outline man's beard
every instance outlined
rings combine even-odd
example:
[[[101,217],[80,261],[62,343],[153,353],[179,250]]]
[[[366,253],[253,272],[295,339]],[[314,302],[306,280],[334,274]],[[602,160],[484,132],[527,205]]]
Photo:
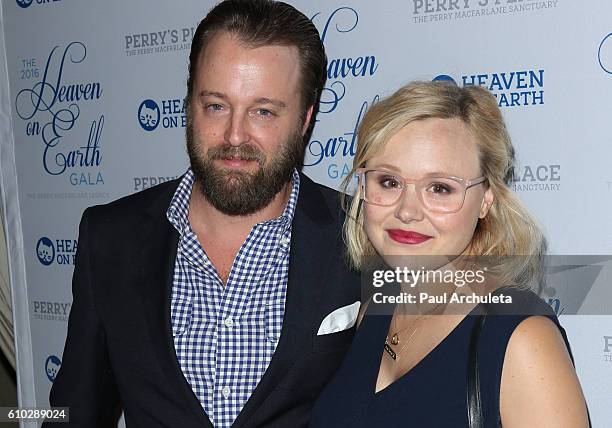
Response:
[[[265,154],[254,145],[246,144],[238,146],[233,146],[227,143],[208,149],[204,156],[198,150],[194,136],[192,124],[188,122],[186,130],[187,149],[192,170],[196,180],[196,185],[206,199],[218,210],[225,214],[233,216],[242,216],[252,214],[266,207],[291,179],[293,169],[302,163],[304,142],[297,126],[281,146],[278,153],[268,161]],[[231,159],[238,158],[244,160],[256,161],[259,166],[256,172],[242,171],[219,167],[214,164],[215,160]]]

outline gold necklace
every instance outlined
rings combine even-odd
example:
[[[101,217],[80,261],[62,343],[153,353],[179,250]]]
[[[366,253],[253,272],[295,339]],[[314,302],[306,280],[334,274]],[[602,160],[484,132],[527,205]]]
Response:
[[[429,314],[433,314],[437,308],[443,304],[439,303],[433,307],[433,309],[424,314],[421,315],[416,318],[413,325],[417,325],[416,326],[404,344],[397,353],[396,353],[390,345],[396,346],[400,344],[400,338],[399,334],[405,330],[407,330],[410,326],[397,330],[392,336],[390,342],[388,333],[385,340],[384,349],[391,357],[395,361],[399,360],[399,355],[403,352],[407,345],[418,330],[420,326],[417,323],[427,315]],[[395,326],[395,318],[396,314],[394,314],[392,320],[391,324]]]
[[[411,327],[411,325],[401,329],[396,329],[394,328],[397,315],[393,318],[392,323],[392,328],[397,331],[395,331],[391,338],[391,344],[395,346],[399,344],[400,344],[400,333],[404,332],[406,330]],[[417,317],[412,324],[412,326],[416,325],[423,317],[423,315],[422,315],[418,317]],[[415,332],[413,332],[408,340],[411,338],[414,333]]]
[[[391,346],[391,344],[395,346],[400,344],[399,332],[400,333],[408,329],[410,326],[396,331],[392,336],[390,344],[388,334],[385,340],[384,349],[391,357],[395,361],[399,359],[399,356],[404,350],[414,335],[415,335],[419,328],[418,321],[424,317],[420,316],[414,321],[413,325],[416,325],[408,338],[398,352],[395,352]]]
[[[410,340],[418,330],[419,329],[418,325],[413,331],[404,344],[397,353],[390,346],[387,335],[384,346],[384,350],[389,354],[395,362],[398,358],[399,360],[399,355],[403,352]]]

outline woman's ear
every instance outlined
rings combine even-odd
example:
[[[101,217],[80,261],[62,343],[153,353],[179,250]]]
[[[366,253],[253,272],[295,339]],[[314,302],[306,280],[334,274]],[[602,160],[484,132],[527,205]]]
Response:
[[[494,201],[494,196],[492,190],[488,187],[484,194],[479,214],[479,218],[484,218],[488,214],[489,210],[492,205]]]

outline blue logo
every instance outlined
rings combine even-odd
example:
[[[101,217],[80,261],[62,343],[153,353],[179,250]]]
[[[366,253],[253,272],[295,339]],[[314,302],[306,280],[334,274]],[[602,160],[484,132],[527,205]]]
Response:
[[[141,126],[144,130],[148,131],[152,131],[156,129],[159,123],[160,119],[160,111],[159,107],[156,102],[150,99],[148,99],[142,102],[138,110],[138,119]]]
[[[30,6],[32,4],[33,0],[16,0],[18,6],[19,6],[22,8],[26,8]]]
[[[612,33],[609,33],[602,41],[599,46],[598,51],[598,61],[601,68],[608,74],[612,74]],[[605,63],[607,58],[607,64]]]
[[[328,59],[327,72],[327,85],[323,88],[320,99],[318,121],[334,120],[337,113],[347,108],[354,109],[351,121],[346,124],[344,129],[331,135],[314,135],[307,147],[303,167],[326,166],[328,178],[335,180],[340,180],[349,174],[351,167],[351,158],[355,155],[357,136],[357,129],[364,113],[370,106],[378,101],[379,96],[375,94],[348,102],[354,81],[374,78],[381,64],[375,52],[364,52],[354,55],[355,41],[349,42],[350,38],[360,33],[360,16],[357,9],[345,6],[337,8],[326,15],[315,13],[311,19],[319,28],[322,42],[327,45],[343,39],[345,45],[350,45],[349,51]]]
[[[45,370],[48,380],[53,383],[61,366],[61,361],[56,355],[51,355],[46,359],[45,366]]]
[[[565,311],[565,307],[562,306],[562,301],[558,298],[548,298],[547,302],[551,307],[557,316],[561,315]]]
[[[446,81],[456,83],[459,81],[462,86],[478,85],[486,88],[497,98],[499,108],[508,107],[523,107],[544,104],[544,81],[545,69],[533,69],[531,70],[522,70],[462,75],[460,79],[456,79],[449,75],[443,74],[438,75],[431,80],[436,81]]]
[[[76,41],[70,43],[61,51],[59,46],[55,46],[48,56],[42,80],[18,92],[15,102],[16,113],[25,123],[26,136],[42,140],[42,166],[47,173],[54,176],[61,175],[68,171],[72,185],[104,183],[101,174],[98,170],[102,161],[100,146],[104,122],[104,115],[100,115],[92,121],[89,127],[85,126],[89,133],[76,137],[73,133],[77,128],[77,123],[85,115],[81,105],[96,103],[102,97],[102,87],[100,82],[90,81],[64,83],[64,73],[69,69],[83,63],[87,57],[87,47],[81,42]]]
[[[52,264],[55,258],[55,249],[53,243],[48,237],[43,237],[38,240],[36,248],[37,257],[41,264],[48,266]]]
[[[153,131],[159,127],[164,129],[177,128],[186,128],[186,106],[184,98],[175,98],[173,99],[163,99],[157,102],[152,99],[147,99],[140,104],[138,111],[138,119],[141,126],[145,131]]]
[[[75,265],[76,257],[76,253],[78,245],[78,241],[74,239],[55,239],[53,240],[47,237],[41,237],[38,241],[36,247],[36,254],[40,263],[46,266],[53,264],[71,266]]]
[[[455,80],[451,77],[452,76],[442,74],[437,76],[433,79],[431,80],[436,81],[447,81],[456,84]]]

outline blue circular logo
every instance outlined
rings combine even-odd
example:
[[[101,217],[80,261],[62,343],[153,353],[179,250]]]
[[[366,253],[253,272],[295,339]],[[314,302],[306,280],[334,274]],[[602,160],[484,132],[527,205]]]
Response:
[[[16,0],[18,6],[19,6],[22,8],[26,8],[30,6],[32,4],[33,0]]]
[[[148,99],[142,102],[138,110],[138,119],[140,124],[143,129],[147,131],[151,131],[155,130],[158,125],[160,118],[160,111],[158,106],[156,102],[150,99]]]
[[[61,361],[56,355],[51,355],[46,359],[45,366],[45,370],[48,380],[53,383],[59,370],[61,366]]]
[[[451,82],[456,85],[456,83],[454,79],[451,76],[442,74],[437,76],[433,79],[431,80],[436,81],[444,81]]]
[[[43,237],[38,240],[36,247],[37,256],[41,264],[48,266],[52,264],[55,258],[55,251],[53,243],[48,237]]]
[[[601,68],[608,74],[612,74],[612,33],[606,35],[600,44],[598,50],[598,61]],[[603,48],[603,53],[601,52]]]

